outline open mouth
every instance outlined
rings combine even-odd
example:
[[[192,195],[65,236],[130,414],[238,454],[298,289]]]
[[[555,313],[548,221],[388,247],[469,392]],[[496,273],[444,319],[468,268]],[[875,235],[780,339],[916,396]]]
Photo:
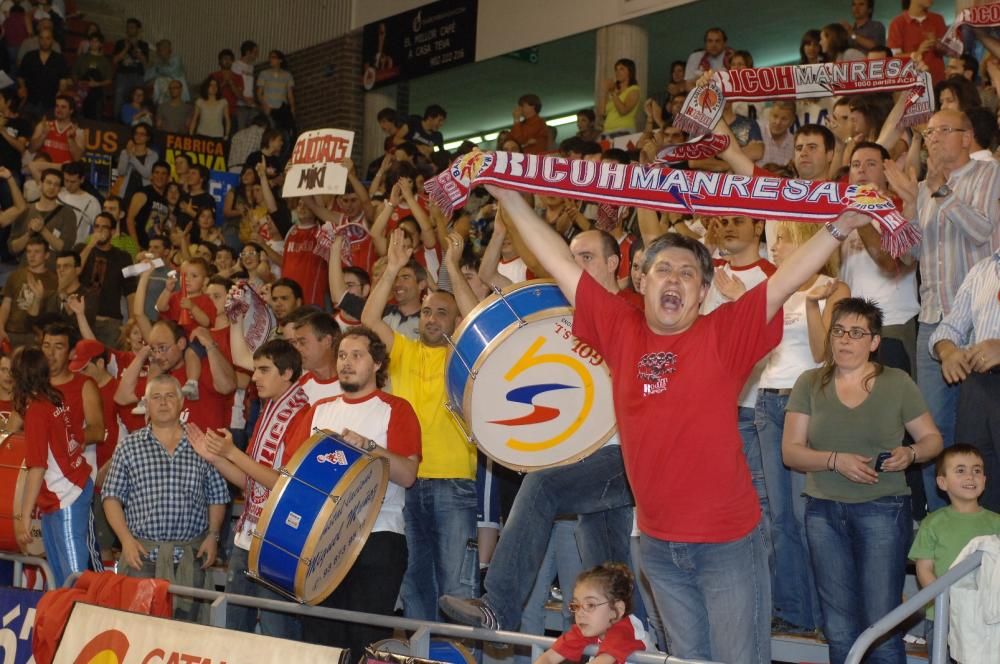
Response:
[[[679,292],[672,290],[668,290],[663,293],[660,299],[661,307],[668,311],[673,312],[679,311],[683,304],[681,296]]]

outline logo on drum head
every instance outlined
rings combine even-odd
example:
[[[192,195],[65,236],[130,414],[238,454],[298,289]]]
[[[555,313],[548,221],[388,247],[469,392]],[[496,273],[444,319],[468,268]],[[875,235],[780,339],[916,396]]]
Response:
[[[348,462],[344,453],[341,449],[336,451],[320,455],[317,455],[316,460],[320,463],[329,463],[337,465],[348,465]]]
[[[493,420],[489,423],[510,426],[518,426],[542,423],[556,419],[561,413],[560,409],[551,407],[534,404],[533,400],[536,395],[555,390],[576,389],[576,386],[555,383],[547,384],[531,385],[513,389],[506,394],[506,399],[511,402],[533,406],[534,410],[525,416],[503,420]]]

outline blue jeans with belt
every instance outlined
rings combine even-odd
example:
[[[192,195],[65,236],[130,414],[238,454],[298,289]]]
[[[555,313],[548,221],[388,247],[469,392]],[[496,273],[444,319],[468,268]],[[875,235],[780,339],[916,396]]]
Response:
[[[755,423],[759,440],[769,509],[775,572],[772,579],[773,615],[805,630],[814,630],[819,626],[820,616],[818,599],[809,559],[808,546],[804,530],[804,474],[787,468],[782,459],[781,449],[786,405],[789,397],[785,390],[779,391],[761,389],[758,393],[755,417]]]
[[[806,529],[823,615],[823,631],[829,646],[830,664],[843,663],[852,645],[865,629],[883,617],[901,602],[908,553],[912,536],[911,504],[908,495],[886,497],[860,503],[848,503],[808,497],[806,505]],[[903,630],[897,629],[870,651],[865,661],[871,664],[905,664],[906,656],[902,638]]]

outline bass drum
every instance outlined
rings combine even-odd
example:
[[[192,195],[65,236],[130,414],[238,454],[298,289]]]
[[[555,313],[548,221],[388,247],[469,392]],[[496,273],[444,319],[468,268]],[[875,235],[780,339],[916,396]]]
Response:
[[[446,361],[447,387],[451,410],[461,416],[471,437],[483,452],[497,462],[515,470],[527,472],[580,461],[608,441],[616,431],[611,379],[605,361],[595,350],[572,335],[573,309],[552,280],[534,280],[516,284],[484,300],[469,314],[457,330]]]

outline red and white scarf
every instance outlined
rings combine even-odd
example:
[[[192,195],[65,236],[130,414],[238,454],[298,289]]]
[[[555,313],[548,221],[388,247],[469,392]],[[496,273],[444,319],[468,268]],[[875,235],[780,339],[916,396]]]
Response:
[[[536,194],[710,216],[738,215],[788,221],[820,223],[833,220],[845,211],[852,210],[871,216],[879,223],[883,246],[892,256],[900,256],[919,241],[920,232],[901,215],[890,200],[869,186],[849,185],[837,182],[749,176],[699,171],[677,170],[658,166],[626,165],[609,161],[596,162],[555,157],[502,152],[473,152],[459,158],[446,170],[425,184],[426,191],[441,209],[449,213],[463,205],[472,189],[485,184]]]
[[[272,468],[277,468],[282,464],[279,455],[288,443],[285,438],[289,426],[299,412],[309,405],[308,397],[302,387],[295,384],[279,397],[265,403],[254,431],[254,436],[250,443],[247,452],[252,459]],[[237,533],[241,532],[244,521],[249,518],[256,524],[269,493],[266,487],[247,476],[245,491],[245,504],[244,511],[237,526]]]
[[[726,102],[774,100],[780,99],[797,100],[901,90],[910,92],[900,125],[907,127],[927,121],[934,111],[933,88],[929,73],[919,70],[914,62],[907,58],[889,58],[885,59],[739,69],[716,72],[706,85],[697,87],[690,92],[673,125],[687,132],[694,138],[708,134],[721,117]]]
[[[940,50],[952,57],[959,57],[964,52],[964,45],[959,35],[959,29],[964,25],[968,25],[974,28],[988,28],[1000,26],[1000,1],[984,5],[969,7],[961,11],[944,35],[937,43]]]
[[[235,323],[239,316],[243,317],[242,329],[244,337],[251,351],[255,351],[270,338],[277,326],[277,322],[274,312],[263,299],[251,286],[247,280],[239,280],[230,290],[226,297],[225,311],[231,323]]]

